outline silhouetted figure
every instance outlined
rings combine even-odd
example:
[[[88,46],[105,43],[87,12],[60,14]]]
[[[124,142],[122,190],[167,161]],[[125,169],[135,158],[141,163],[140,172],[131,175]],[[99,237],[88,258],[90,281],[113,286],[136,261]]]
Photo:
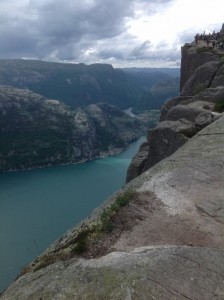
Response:
[[[195,42],[197,45],[198,41],[199,38],[197,33],[195,36]]]

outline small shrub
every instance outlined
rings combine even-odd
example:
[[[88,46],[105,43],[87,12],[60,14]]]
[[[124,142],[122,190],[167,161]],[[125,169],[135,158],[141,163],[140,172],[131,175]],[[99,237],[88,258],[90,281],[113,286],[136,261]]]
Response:
[[[100,222],[101,224],[98,229],[102,232],[111,232],[113,230],[113,226],[112,221],[113,215],[117,214],[116,213],[112,208],[113,207],[110,207],[106,209],[105,208],[100,217]]]
[[[88,249],[87,244],[88,237],[90,233],[91,232],[89,228],[86,228],[82,230],[78,233],[77,238],[76,237],[77,242],[75,246],[72,250],[72,252],[76,253],[77,254],[81,254],[83,253]]]
[[[109,233],[113,231],[114,227],[114,226],[111,220],[107,220],[107,221],[103,223],[103,228],[102,226],[103,231]]]
[[[77,254],[81,254],[87,251],[88,247],[87,246],[87,240],[85,239],[81,240],[80,239],[72,250],[72,252],[76,253]]]
[[[219,101],[215,103],[214,110],[215,111],[219,112],[221,112],[219,113],[224,112],[224,99],[220,100]]]
[[[99,218],[97,222],[98,223],[93,223],[81,229],[74,241],[71,243],[75,242],[75,246],[73,247],[72,252],[79,255],[82,254],[88,250],[88,243],[89,241],[91,246],[91,240],[96,238],[101,238],[105,233],[109,233],[113,231],[114,227],[114,218],[121,208],[129,204],[132,199],[134,198],[135,192],[131,190],[126,190],[125,192],[119,195],[111,206],[108,207],[104,209]]]
[[[128,205],[133,198],[135,194],[134,191],[130,190],[126,190],[126,191],[118,196],[113,204],[109,207],[105,209],[104,210],[101,215],[100,217],[101,225],[101,230],[105,232],[110,232],[114,229],[113,220],[114,216],[119,212],[120,208],[125,206]]]
[[[135,194],[132,190],[128,190],[123,193],[124,194],[119,195],[115,201],[116,204],[121,207],[124,206],[128,205],[133,198]]]

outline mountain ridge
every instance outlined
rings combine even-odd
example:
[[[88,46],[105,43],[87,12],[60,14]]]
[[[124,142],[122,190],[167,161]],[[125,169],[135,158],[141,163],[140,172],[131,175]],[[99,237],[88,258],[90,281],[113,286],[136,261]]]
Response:
[[[124,109],[133,106],[144,93],[150,90],[153,85],[156,93],[155,84],[165,79],[173,80],[173,78],[167,74],[158,71],[148,74],[143,72],[143,79],[141,74],[135,76],[120,69],[113,68],[110,64],[98,64],[86,65],[82,63],[76,64],[55,63],[35,60],[27,60],[17,59],[13,60],[7,59],[0,59],[0,84],[12,86],[16,88],[29,89],[34,92],[42,95],[47,98],[59,100],[72,108],[74,108],[91,104],[102,102],[117,106],[121,109]],[[148,105],[147,109],[155,109],[156,100],[152,97],[153,106]],[[163,96],[160,102],[164,102],[169,97],[169,93]],[[156,108],[160,107],[161,103],[159,103]],[[176,94],[178,93],[176,85]]]

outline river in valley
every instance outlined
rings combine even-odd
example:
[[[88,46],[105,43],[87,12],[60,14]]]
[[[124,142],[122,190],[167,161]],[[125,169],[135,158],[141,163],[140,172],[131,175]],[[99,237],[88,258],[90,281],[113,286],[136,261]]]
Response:
[[[0,174],[0,291],[3,291],[8,285],[20,272],[24,267],[42,252],[53,242],[68,230],[90,214],[92,210],[98,206],[109,196],[118,189],[124,185],[127,168],[132,158],[145,138],[144,137],[131,145],[128,150],[114,157],[108,157],[85,163],[73,165],[67,165],[26,171],[10,172]]]

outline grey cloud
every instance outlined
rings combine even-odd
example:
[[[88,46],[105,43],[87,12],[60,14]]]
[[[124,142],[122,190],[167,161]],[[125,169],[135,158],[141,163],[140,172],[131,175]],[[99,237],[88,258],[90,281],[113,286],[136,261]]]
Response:
[[[31,54],[43,59],[46,55],[46,52],[58,51],[61,55],[67,50],[62,49],[66,47],[71,51],[76,52],[78,46],[81,41],[86,40],[90,42],[99,39],[111,38],[120,34],[125,30],[125,17],[133,15],[132,6],[132,1],[128,0],[118,1],[101,0],[91,1],[84,1],[70,0],[66,2],[59,0],[48,0],[44,1],[32,0],[28,7],[24,7],[27,13],[34,13],[33,19],[17,13],[13,15],[13,11],[3,19],[1,18],[4,23],[0,30],[0,42],[6,46],[0,50],[1,57],[8,55],[16,55],[16,41],[19,50],[17,55],[21,55],[22,45],[24,45],[24,56],[30,48],[34,53]],[[13,47],[9,40],[14,41]],[[28,50],[25,46],[29,45]],[[14,25],[19,24],[19,26]]]
[[[69,0],[65,1],[61,0],[30,0],[25,6],[26,0],[23,5],[19,0],[16,3],[17,6],[14,11],[14,0],[1,0],[0,5],[0,41],[1,45],[0,52],[0,58],[26,57],[35,58],[46,60],[69,61],[79,61],[84,58],[89,63],[91,59],[96,61],[107,60],[111,58],[119,60],[117,61],[139,59],[157,59],[158,55],[153,53],[150,49],[150,42],[146,41],[139,45],[134,37],[126,34],[126,18],[135,18],[135,9],[137,4],[140,7],[148,8],[148,13],[152,14],[151,7],[168,4],[174,0],[153,0],[149,1],[141,0]],[[90,56],[86,55],[87,49],[95,49]],[[7,14],[3,13],[4,4],[7,8]],[[166,50],[163,56],[165,58]]]

